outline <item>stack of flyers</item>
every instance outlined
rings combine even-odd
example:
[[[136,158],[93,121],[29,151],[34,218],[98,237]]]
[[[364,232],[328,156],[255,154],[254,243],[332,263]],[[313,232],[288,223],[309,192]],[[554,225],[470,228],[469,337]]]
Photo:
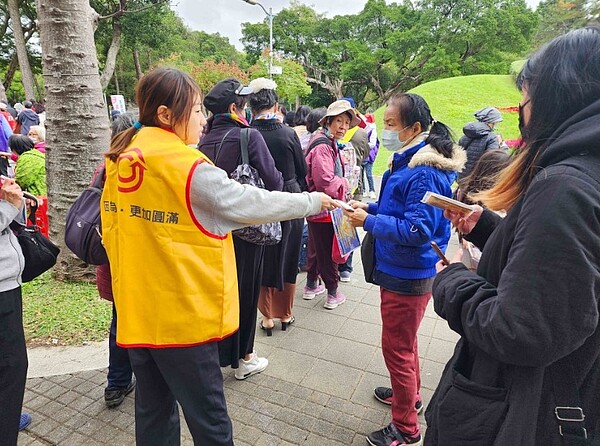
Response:
[[[345,256],[360,246],[360,240],[356,228],[351,224],[349,219],[343,212],[342,208],[336,208],[330,212],[335,233],[338,243],[340,252],[342,256]]]

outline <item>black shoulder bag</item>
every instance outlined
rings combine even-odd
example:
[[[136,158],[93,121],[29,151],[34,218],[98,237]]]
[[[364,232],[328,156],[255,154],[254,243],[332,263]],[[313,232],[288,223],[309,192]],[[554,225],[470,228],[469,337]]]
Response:
[[[10,225],[17,238],[24,256],[25,261],[25,265],[22,277],[22,282],[29,282],[51,268],[56,264],[57,259],[60,249],[41,233],[39,227],[34,223],[24,225],[14,221]],[[36,197],[24,192],[24,197],[30,199],[32,202],[29,219],[32,223],[36,221],[37,201]]]
[[[261,224],[253,225],[232,231],[233,235],[247,242],[259,245],[273,245],[279,243],[282,237],[282,230],[280,222],[272,222]],[[249,132],[249,128],[242,128],[240,134],[240,148],[242,161],[230,175],[230,178],[239,183],[264,189],[264,183],[260,177],[257,170],[250,165],[248,150]],[[215,157],[215,163],[222,144],[222,140]],[[223,139],[227,136],[228,132]]]

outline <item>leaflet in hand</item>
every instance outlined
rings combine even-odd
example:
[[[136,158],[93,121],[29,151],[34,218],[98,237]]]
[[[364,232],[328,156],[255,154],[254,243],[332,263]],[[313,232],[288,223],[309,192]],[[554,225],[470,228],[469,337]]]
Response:
[[[475,207],[433,192],[429,191],[423,196],[421,202],[446,210],[446,209],[466,216],[470,214],[474,211]]]
[[[360,246],[360,240],[356,228],[352,226],[349,219],[343,212],[341,208],[336,208],[330,212],[332,220],[333,226],[340,252],[342,256],[348,255],[352,251]]]
[[[341,200],[336,200],[338,199],[334,200],[345,210],[350,212],[354,212],[354,208],[351,207],[348,203]]]

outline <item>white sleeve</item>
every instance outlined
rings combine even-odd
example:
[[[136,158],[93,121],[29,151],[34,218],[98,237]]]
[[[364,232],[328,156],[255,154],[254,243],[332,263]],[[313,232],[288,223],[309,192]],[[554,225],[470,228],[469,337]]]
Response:
[[[290,220],[320,213],[321,203],[321,194],[316,192],[310,193],[292,193],[273,191],[269,191],[251,186],[241,184],[229,178],[225,171],[206,162],[198,164],[192,173],[190,193],[190,200],[194,216],[204,229],[213,234],[221,236],[225,235],[233,230],[255,224]]]

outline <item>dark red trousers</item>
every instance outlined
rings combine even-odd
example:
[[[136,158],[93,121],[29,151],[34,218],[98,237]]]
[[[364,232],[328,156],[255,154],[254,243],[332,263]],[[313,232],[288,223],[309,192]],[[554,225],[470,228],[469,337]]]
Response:
[[[382,344],[382,350],[386,366],[389,372],[393,391],[392,408],[392,422],[401,431],[412,436],[419,432],[419,425],[415,408],[415,404],[420,392],[420,374],[417,338],[417,330],[423,318],[431,293],[420,295],[403,295],[381,288]]]
[[[309,232],[307,262],[307,279],[310,281],[316,281],[320,275],[328,291],[331,292],[337,289],[338,283],[338,266],[332,259],[332,248],[334,233],[332,222],[317,223],[308,221],[308,228]]]

